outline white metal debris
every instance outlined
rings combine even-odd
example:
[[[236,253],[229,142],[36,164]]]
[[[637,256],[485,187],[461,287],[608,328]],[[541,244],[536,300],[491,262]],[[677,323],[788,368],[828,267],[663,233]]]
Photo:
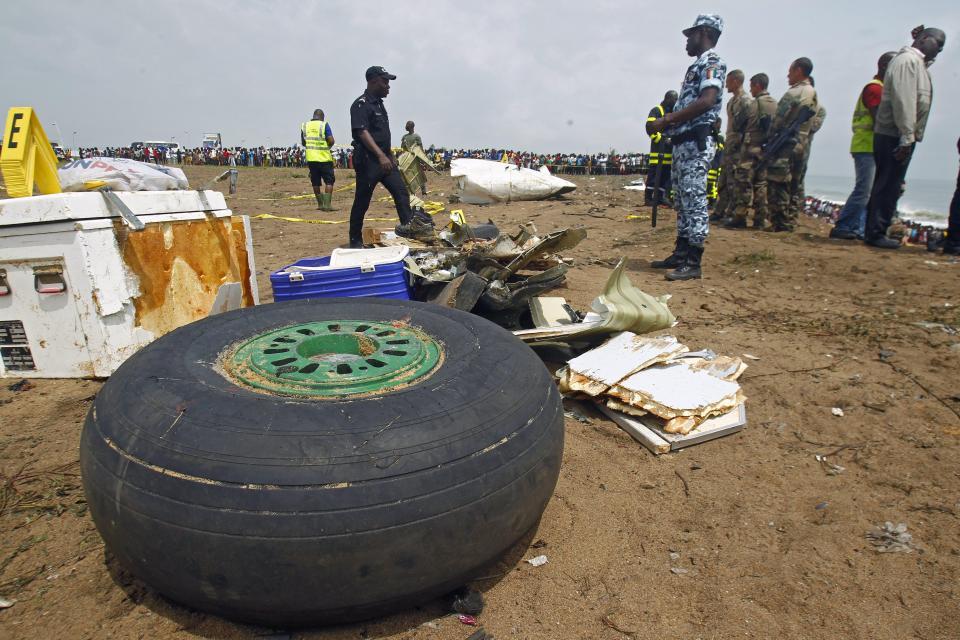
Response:
[[[582,322],[548,327],[514,331],[514,335],[529,343],[541,341],[572,341],[599,334],[608,334],[626,330],[636,333],[647,333],[671,327],[677,322],[667,306],[670,295],[654,297],[635,287],[625,273],[625,262],[622,258],[609,277],[602,292],[591,304],[591,312],[587,313]]]
[[[670,449],[675,439],[698,436],[709,431],[711,436],[694,440],[698,442],[737,430],[745,423],[743,404],[746,399],[737,380],[747,367],[741,359],[717,355],[708,349],[690,355],[688,348],[671,335],[641,336],[626,331],[616,335],[600,346],[571,360],[557,374],[561,391],[585,394],[594,397],[602,410],[657,454]],[[726,418],[708,426],[707,422],[716,415]]]
[[[456,179],[456,186],[453,195],[461,201],[470,204],[486,204],[524,200],[538,200],[575,190],[576,184],[549,174],[545,167],[538,171],[518,167],[514,164],[478,159],[461,158],[451,161],[450,176]]]
[[[709,370],[694,367],[695,359],[685,359],[640,370],[612,386],[609,393],[622,401],[667,419],[692,416],[705,417],[725,412],[740,404],[740,384],[712,375]],[[677,426],[678,431],[684,433],[689,432],[693,425],[688,428]]]
[[[618,334],[599,347],[589,351],[569,361],[565,374],[561,381],[561,388],[583,392],[593,396],[603,393],[634,372],[658,362],[664,362],[688,350],[686,346],[681,344],[672,336],[646,337],[626,331]]]

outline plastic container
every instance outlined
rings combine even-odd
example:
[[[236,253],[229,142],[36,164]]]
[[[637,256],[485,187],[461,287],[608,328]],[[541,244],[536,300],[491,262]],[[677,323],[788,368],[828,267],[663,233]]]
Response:
[[[368,249],[335,249],[329,257],[304,258],[271,274],[270,279],[275,303],[290,300],[332,297],[376,297],[409,300],[411,295],[403,262],[410,250],[405,246]]]

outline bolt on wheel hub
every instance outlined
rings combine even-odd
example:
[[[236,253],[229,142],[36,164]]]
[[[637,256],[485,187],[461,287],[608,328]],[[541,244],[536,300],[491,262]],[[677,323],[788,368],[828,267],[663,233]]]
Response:
[[[224,370],[231,379],[255,390],[285,395],[339,398],[390,392],[432,375],[444,357],[441,345],[423,332],[408,325],[354,320],[341,320],[297,324],[258,335],[228,350],[222,361]]]

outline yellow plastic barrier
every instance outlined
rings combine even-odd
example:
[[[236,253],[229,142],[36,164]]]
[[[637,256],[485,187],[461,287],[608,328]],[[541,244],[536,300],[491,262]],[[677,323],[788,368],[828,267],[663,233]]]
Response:
[[[10,197],[28,197],[33,195],[34,183],[42,194],[61,193],[61,189],[57,172],[57,158],[37,116],[31,107],[13,107],[9,110],[4,130],[4,139],[0,165],[6,185],[7,192]]]

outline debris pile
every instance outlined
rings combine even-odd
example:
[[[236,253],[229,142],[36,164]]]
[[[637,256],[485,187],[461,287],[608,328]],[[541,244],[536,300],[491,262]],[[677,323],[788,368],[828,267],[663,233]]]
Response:
[[[559,255],[561,251],[572,248],[586,238],[586,230],[582,227],[567,228],[541,235],[532,223],[521,226],[518,233],[511,235],[503,233],[491,222],[473,226],[467,225],[460,212],[451,213],[451,224],[432,237],[415,240],[400,238],[390,232],[371,230],[364,239],[369,243],[383,246],[408,245],[411,251],[405,261],[407,271],[413,276],[415,298],[466,311],[472,311],[510,329],[530,328],[532,324],[527,318],[530,298],[563,284],[566,273],[572,263]]]
[[[717,355],[709,350],[693,352],[671,335],[643,336],[624,330],[596,348],[570,360],[557,374],[561,391],[569,395],[585,396],[597,403],[602,411],[657,454],[730,433],[742,427],[745,421],[743,406],[746,399],[737,380],[748,366],[739,358]]]

